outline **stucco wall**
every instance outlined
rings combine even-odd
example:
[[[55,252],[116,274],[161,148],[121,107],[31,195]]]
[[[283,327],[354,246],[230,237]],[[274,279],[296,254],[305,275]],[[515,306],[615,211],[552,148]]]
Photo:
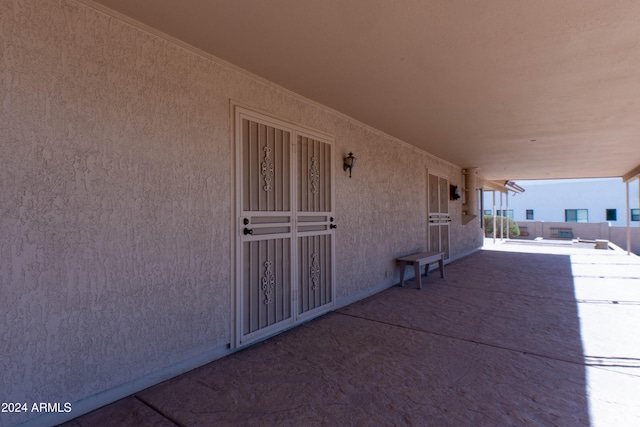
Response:
[[[608,240],[609,240],[624,250],[628,250],[627,239],[627,227],[609,227],[609,235]],[[637,228],[630,228],[630,251],[637,255],[640,255],[640,230]]]
[[[397,276],[393,258],[426,247],[426,168],[435,168],[450,175],[451,182],[460,186],[460,169],[348,118],[269,83],[139,29],[73,0],[9,0],[0,2],[0,106],[0,288],[3,297],[0,313],[0,401],[37,402],[77,402],[214,349],[225,349],[232,340],[233,246],[235,237],[232,136],[230,106],[231,100],[282,119],[335,135],[335,164],[341,165],[343,155],[352,150],[359,159],[351,180],[336,167],[337,278],[338,298],[344,302],[393,284]],[[453,257],[481,246],[482,236],[479,226],[460,224],[460,202],[452,202],[451,248]],[[12,425],[38,414],[0,415],[0,425]]]
[[[338,298],[348,302],[360,297],[369,290],[392,285],[398,283],[399,273],[394,258],[427,249],[426,242],[427,237],[426,220],[427,212],[426,193],[427,170],[447,176],[451,184],[461,186],[461,170],[457,167],[356,123],[339,120],[335,130],[336,142],[343,146],[336,160],[341,164],[343,156],[352,150],[357,156],[357,165],[353,172],[353,178],[349,179],[345,173],[338,173],[336,192],[336,216],[339,227],[337,251],[337,274]],[[461,199],[449,202],[449,210],[451,215],[450,240],[452,258],[482,246],[482,233],[478,223],[461,225]]]

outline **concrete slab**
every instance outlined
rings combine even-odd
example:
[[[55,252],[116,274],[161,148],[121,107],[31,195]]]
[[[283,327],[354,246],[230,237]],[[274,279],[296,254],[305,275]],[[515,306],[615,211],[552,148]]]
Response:
[[[64,424],[65,427],[93,427],[97,426],[106,427],[133,426],[148,427],[175,427],[175,423],[163,415],[148,406],[135,397],[128,397],[98,410],[90,413]]]
[[[68,426],[103,425],[117,419],[119,425],[152,425],[160,417],[177,425],[523,425],[640,425],[640,343],[635,329],[640,322],[640,283],[621,272],[638,259],[592,256],[588,249],[554,246],[543,247],[500,244],[448,265],[445,280],[433,275],[423,279],[423,289],[395,287],[140,393],[70,422]],[[599,275],[574,276],[586,261]]]

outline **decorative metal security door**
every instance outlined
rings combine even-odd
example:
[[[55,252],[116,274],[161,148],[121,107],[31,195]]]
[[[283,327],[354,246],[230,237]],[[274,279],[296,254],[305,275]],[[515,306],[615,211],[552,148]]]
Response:
[[[451,220],[448,210],[448,197],[449,185],[447,179],[434,174],[428,173],[428,241],[429,251],[440,251],[445,253],[445,260],[449,258],[449,225]]]
[[[298,314],[305,317],[324,311],[334,303],[333,268],[333,236],[335,227],[333,215],[331,144],[304,134],[297,134],[298,182],[297,198],[296,227],[298,254]]]
[[[293,126],[237,107],[236,128],[238,167],[238,225],[236,315],[237,345],[243,345],[279,331],[297,322],[321,313],[330,308],[334,302],[333,269],[333,205],[331,151],[331,143],[301,131]]]

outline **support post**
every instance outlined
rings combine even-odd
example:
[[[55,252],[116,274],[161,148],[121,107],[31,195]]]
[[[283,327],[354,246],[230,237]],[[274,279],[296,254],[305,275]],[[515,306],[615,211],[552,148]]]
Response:
[[[509,208],[509,193],[507,190],[505,198],[506,202],[507,222],[507,237],[506,235],[507,241],[510,237],[510,220],[508,216]],[[515,217],[514,220],[515,222]]]
[[[479,201],[480,205],[479,210],[480,222],[480,226],[483,230],[485,229],[484,224],[484,190],[481,188],[477,190],[479,194]]]
[[[492,193],[492,211],[493,231],[493,242],[495,245],[496,239],[496,213],[495,194],[495,190],[493,190]]]
[[[630,217],[631,214],[630,209],[630,192],[629,183],[628,181],[625,183],[626,187],[626,227],[627,255],[630,255],[631,251],[631,240]]]
[[[504,239],[504,216],[505,212],[504,211],[502,202],[503,194],[504,193],[500,192],[500,218],[501,216],[500,223],[500,238],[502,242]]]

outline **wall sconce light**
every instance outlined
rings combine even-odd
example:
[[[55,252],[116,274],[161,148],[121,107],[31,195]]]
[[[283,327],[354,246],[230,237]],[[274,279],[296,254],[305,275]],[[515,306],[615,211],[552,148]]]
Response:
[[[344,158],[343,170],[346,171],[348,168],[349,172],[349,178],[351,178],[352,174],[352,169],[355,165],[356,159],[356,157],[354,157],[352,152],[350,152],[347,157]]]
[[[454,185],[450,185],[449,188],[449,200],[454,201],[460,198],[460,196],[458,192],[458,187]]]

